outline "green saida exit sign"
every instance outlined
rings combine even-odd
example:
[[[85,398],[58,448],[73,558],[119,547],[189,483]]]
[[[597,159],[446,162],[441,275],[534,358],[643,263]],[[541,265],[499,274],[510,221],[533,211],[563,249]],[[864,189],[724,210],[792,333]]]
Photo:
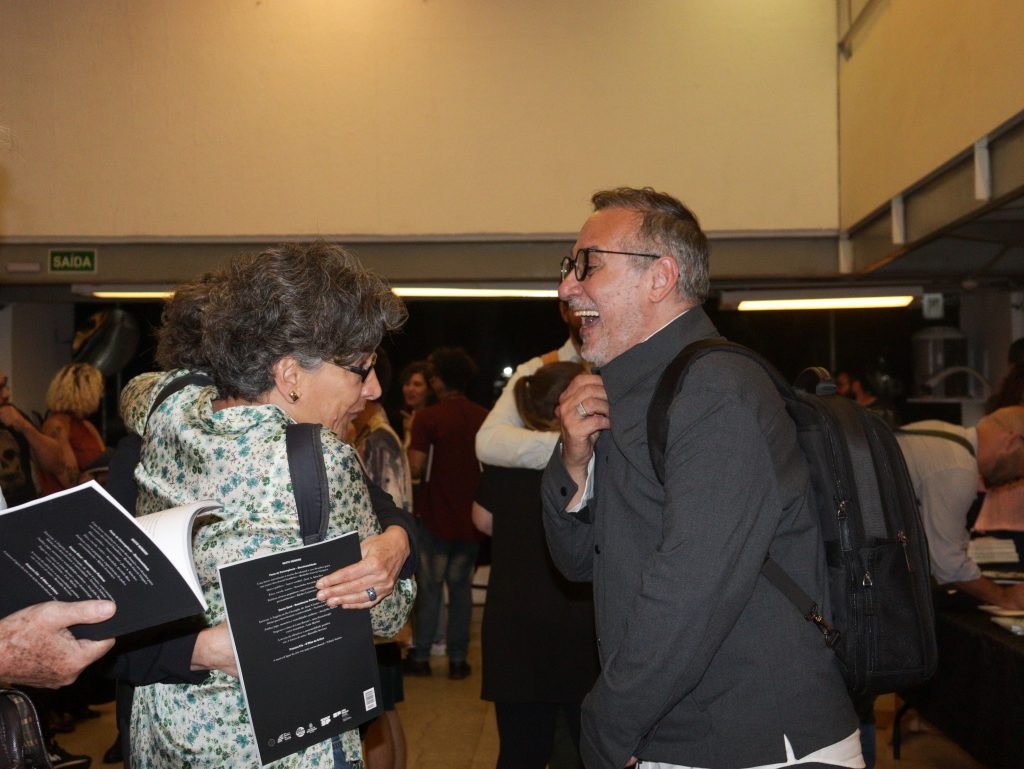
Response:
[[[94,273],[96,269],[96,261],[97,253],[96,249],[53,249],[49,250],[48,272]]]

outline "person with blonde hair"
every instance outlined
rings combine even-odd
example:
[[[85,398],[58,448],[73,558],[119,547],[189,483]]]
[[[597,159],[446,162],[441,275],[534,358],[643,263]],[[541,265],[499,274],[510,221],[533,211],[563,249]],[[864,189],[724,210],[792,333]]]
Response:
[[[42,433],[56,440],[61,446],[63,466],[40,464],[38,475],[40,494],[47,495],[81,483],[82,470],[98,460],[107,448],[97,428],[87,418],[99,410],[104,384],[102,373],[89,363],[70,363],[60,368],[49,384],[47,395],[47,414],[41,429]]]

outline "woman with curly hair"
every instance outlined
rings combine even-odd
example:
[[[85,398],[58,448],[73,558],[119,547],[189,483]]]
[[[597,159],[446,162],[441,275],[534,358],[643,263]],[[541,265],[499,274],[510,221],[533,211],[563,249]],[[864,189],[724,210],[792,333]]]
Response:
[[[209,608],[191,660],[192,670],[213,670],[201,682],[138,686],[135,693],[131,719],[131,765],[137,769],[152,767],[260,766],[224,625],[224,606],[217,575],[218,565],[300,546],[301,542],[284,438],[288,423],[318,424],[329,487],[329,539],[354,530],[360,537],[364,560],[317,581],[317,599],[344,609],[369,609],[375,634],[394,635],[403,625],[416,590],[411,578],[394,580],[387,565],[408,555],[407,535],[395,526],[382,534],[355,451],[338,438],[366,402],[380,396],[373,354],[384,333],[399,328],[407,316],[403,305],[382,279],[364,270],[355,258],[336,246],[320,242],[308,246],[288,245],[232,259],[194,308],[201,325],[201,353],[194,361],[212,375],[214,386],[188,386],[170,395],[150,414],[156,395],[182,371],[137,376],[122,392],[121,404],[127,427],[145,436],[137,472],[139,514],[210,497],[223,505],[216,518],[201,520],[193,534],[193,556]],[[280,767],[354,767],[362,763],[357,729],[275,762]],[[175,348],[174,334],[162,337],[164,359],[179,362],[189,357]],[[383,539],[394,530],[404,546],[396,548]]]

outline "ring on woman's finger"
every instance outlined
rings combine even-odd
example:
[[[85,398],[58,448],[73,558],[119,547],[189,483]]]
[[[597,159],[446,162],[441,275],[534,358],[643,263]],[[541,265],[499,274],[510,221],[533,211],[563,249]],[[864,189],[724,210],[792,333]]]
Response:
[[[590,414],[584,406],[581,400],[576,407],[577,412],[581,418],[586,418],[590,416]]]
[[[368,588],[367,587],[366,592],[370,601],[376,601],[378,597],[377,593],[372,586]]]

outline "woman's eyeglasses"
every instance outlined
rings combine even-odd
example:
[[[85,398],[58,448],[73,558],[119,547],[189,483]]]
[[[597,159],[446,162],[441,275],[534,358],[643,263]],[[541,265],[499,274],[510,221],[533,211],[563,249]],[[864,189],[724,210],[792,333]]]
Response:
[[[374,352],[370,354],[365,366],[359,366],[352,364],[336,364],[340,367],[359,376],[361,381],[365,382],[369,375],[374,369],[378,354]]]

